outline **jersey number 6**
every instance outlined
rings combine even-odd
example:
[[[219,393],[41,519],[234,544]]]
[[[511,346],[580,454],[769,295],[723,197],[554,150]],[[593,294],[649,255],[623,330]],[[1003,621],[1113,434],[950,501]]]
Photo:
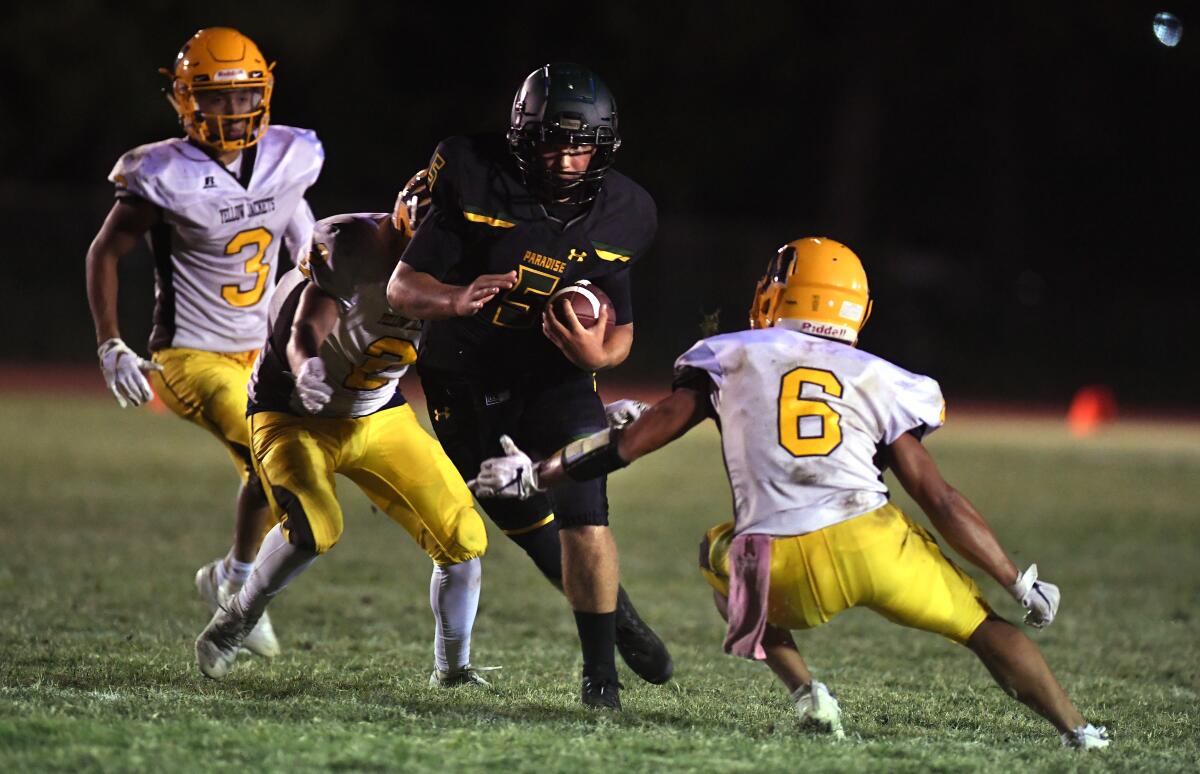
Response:
[[[787,373],[782,377],[779,401],[779,444],[795,457],[826,456],[840,445],[842,438],[840,423],[842,417],[826,400],[819,397],[801,398],[803,386],[808,383],[825,395],[836,398],[842,397],[843,386],[831,371],[801,367]]]
[[[273,239],[272,233],[264,228],[260,227],[240,232],[235,235],[225,247],[225,255],[236,255],[248,246],[256,246],[256,253],[244,263],[246,274],[255,276],[253,288],[243,291],[238,283],[223,285],[221,289],[222,298],[233,307],[247,307],[258,303],[264,293],[270,268],[263,260],[268,247]]]

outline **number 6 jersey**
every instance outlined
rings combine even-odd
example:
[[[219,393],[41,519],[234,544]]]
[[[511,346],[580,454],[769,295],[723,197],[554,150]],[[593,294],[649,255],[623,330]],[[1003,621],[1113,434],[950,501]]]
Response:
[[[944,422],[944,403],[937,381],[905,371],[885,360],[848,345],[778,327],[715,336],[698,342],[675,362],[676,387],[697,387],[708,391],[721,428],[723,451],[735,505],[736,534],[803,535],[874,510],[887,502],[888,494],[876,456],[880,447],[891,443],[908,431],[923,436]]]
[[[314,220],[303,195],[318,177],[324,158],[322,146],[312,131],[273,124],[257,144],[241,153],[241,179],[199,147],[180,137],[138,147],[121,157],[108,177],[117,187],[117,197],[139,197],[160,208],[161,220],[147,234],[156,264],[156,305],[149,350],[183,347],[215,352],[243,352],[261,346],[281,242],[286,242],[293,257],[306,248]]]

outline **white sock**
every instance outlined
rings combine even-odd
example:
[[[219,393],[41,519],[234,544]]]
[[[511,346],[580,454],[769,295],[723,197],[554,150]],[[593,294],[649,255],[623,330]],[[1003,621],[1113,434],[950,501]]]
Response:
[[[228,556],[216,563],[215,574],[215,578],[217,586],[220,587],[224,586],[228,576],[226,565],[231,560]]]
[[[259,617],[271,599],[285,588],[309,566],[319,555],[314,551],[300,548],[289,543],[282,533],[280,526],[276,526],[267,535],[260,548],[251,573],[239,593],[239,602],[243,611],[250,617]]]
[[[443,671],[465,668],[469,663],[471,635],[478,607],[481,584],[481,563],[478,557],[465,562],[452,565],[434,566],[430,586],[430,603],[434,614],[435,626],[434,654],[436,667]]]
[[[238,588],[244,584],[251,574],[254,564],[253,562],[241,562],[229,556],[223,564],[227,565],[220,574],[225,576],[219,580],[226,581]]]

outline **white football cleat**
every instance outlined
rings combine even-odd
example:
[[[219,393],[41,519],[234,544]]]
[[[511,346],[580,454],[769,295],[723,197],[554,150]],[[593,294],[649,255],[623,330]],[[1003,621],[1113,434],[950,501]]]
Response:
[[[216,611],[221,602],[219,586],[217,579],[217,566],[225,560],[220,557],[200,568],[195,575],[195,586],[201,599],[208,607],[210,614]]]
[[[197,571],[195,578],[195,586],[201,598],[208,606],[210,613],[214,613],[226,601],[232,598],[239,591],[227,582],[223,585],[217,584],[217,566],[224,561],[223,556],[205,565]],[[268,614],[264,612],[258,623],[242,643],[242,647],[259,656],[267,658],[273,658],[279,655],[281,650]]]
[[[495,671],[501,667],[475,667],[468,665],[460,669],[444,671],[435,667],[428,682],[431,687],[448,688],[470,685],[478,686],[494,691],[492,685],[479,673],[485,671]]]
[[[845,739],[845,734],[842,726],[840,706],[825,684],[814,680],[811,685],[800,687],[791,694],[801,725],[813,728],[824,733],[830,733],[837,739]]]
[[[279,655],[281,650],[267,611],[264,611],[258,622],[243,641],[241,646],[258,656],[270,659]]]
[[[197,664],[203,674],[212,679],[222,679],[232,667],[244,641],[256,622],[246,619],[236,596],[217,609],[212,618],[195,642],[195,653]]]
[[[1062,732],[1061,737],[1063,746],[1084,751],[1107,748],[1111,741],[1104,726],[1097,727],[1089,723],[1068,732]]]

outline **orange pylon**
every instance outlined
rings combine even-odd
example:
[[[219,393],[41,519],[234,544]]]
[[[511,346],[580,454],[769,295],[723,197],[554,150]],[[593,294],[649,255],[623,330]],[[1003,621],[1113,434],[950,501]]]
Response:
[[[1076,437],[1084,437],[1092,434],[1103,424],[1114,420],[1117,413],[1116,399],[1113,390],[1105,385],[1090,385],[1079,388],[1072,400],[1067,416],[1067,423],[1070,430]]]

